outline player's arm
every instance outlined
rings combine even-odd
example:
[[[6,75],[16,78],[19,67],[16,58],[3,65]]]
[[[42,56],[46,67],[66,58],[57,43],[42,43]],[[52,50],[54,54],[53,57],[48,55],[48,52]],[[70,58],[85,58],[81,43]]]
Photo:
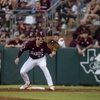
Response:
[[[89,45],[82,50],[84,52],[88,49],[92,48],[93,46],[93,41],[90,37]]]
[[[18,65],[19,61],[19,59],[22,54],[25,50],[26,47],[24,46],[19,50],[17,58],[15,60],[15,64]]]
[[[93,46],[93,44],[90,44],[90,45],[85,48],[87,49],[94,47]]]
[[[20,58],[20,57],[24,51],[28,50],[30,46],[29,44],[31,44],[29,42],[19,50],[17,58],[15,59],[15,63],[17,66]]]
[[[82,54],[82,51],[79,44],[77,44],[76,47],[78,51],[79,54]]]
[[[13,41],[8,41],[10,42],[6,42],[5,47],[15,47],[13,43],[11,42]]]
[[[5,47],[15,47],[15,45],[11,44],[10,45],[6,44]]]
[[[18,56],[15,60],[15,64],[18,65],[19,60]]]

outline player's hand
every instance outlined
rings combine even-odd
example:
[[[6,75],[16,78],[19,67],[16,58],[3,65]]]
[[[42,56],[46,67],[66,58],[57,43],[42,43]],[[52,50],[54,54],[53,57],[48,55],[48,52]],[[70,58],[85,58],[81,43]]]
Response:
[[[86,48],[85,48],[81,51],[84,52],[86,51]]]
[[[16,58],[15,60],[15,64],[18,65],[19,59],[20,58]]]
[[[80,54],[84,53],[82,51],[82,50],[79,49],[78,52]]]

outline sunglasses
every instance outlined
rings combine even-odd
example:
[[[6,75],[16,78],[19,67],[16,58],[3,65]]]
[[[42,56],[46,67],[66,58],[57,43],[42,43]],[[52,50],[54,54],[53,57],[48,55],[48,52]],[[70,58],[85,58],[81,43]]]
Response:
[[[44,38],[37,38],[37,40],[44,40]]]

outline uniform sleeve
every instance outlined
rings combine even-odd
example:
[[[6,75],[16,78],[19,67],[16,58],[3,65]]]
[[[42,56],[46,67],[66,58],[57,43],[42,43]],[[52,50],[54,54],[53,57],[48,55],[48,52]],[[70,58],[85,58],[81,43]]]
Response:
[[[26,51],[30,49],[30,45],[31,45],[29,41],[28,43],[21,48],[18,53],[18,58],[20,58],[20,57],[24,51]]]
[[[90,44],[93,44],[93,39],[92,38],[88,38],[90,39]]]

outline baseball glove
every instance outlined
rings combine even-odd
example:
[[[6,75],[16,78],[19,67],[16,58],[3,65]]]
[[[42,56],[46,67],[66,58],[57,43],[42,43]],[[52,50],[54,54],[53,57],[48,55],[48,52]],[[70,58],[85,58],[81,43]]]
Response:
[[[47,44],[47,47],[53,51],[57,51],[60,47],[60,45],[58,44],[59,43],[54,40],[49,40]]]

